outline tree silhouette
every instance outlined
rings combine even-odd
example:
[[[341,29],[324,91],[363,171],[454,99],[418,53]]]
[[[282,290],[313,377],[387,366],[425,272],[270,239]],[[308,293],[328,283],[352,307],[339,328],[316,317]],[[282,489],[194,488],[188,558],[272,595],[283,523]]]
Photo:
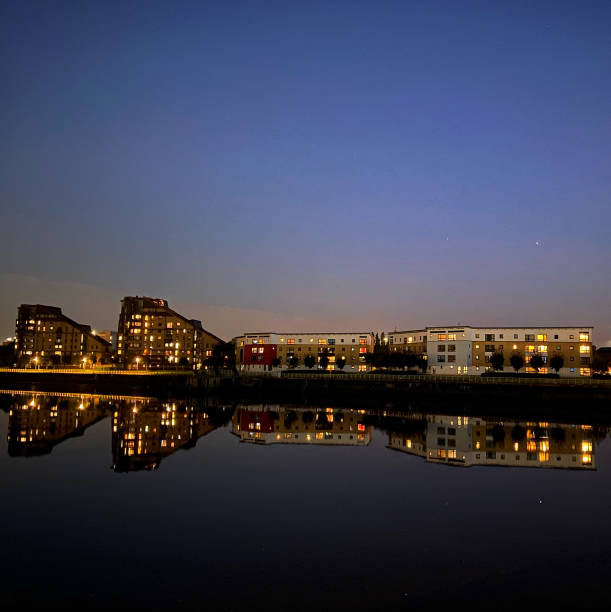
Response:
[[[315,357],[311,355],[307,355],[304,359],[304,364],[307,368],[312,369],[316,363],[316,361]]]
[[[505,360],[504,355],[499,352],[495,352],[490,358],[490,363],[493,369],[497,371],[502,371],[504,366]]]
[[[564,366],[564,359],[562,355],[554,355],[550,360],[550,367],[553,369],[558,373],[560,369]]]
[[[510,358],[510,363],[513,368],[517,373],[523,367],[525,362],[523,356],[519,353],[514,353]]]
[[[340,371],[343,370],[346,364],[346,358],[343,356],[341,356],[337,358],[336,362],[336,366]]]
[[[544,366],[544,362],[542,357],[538,354],[536,353],[531,356],[531,357],[529,361],[529,366],[533,368],[537,372]]]

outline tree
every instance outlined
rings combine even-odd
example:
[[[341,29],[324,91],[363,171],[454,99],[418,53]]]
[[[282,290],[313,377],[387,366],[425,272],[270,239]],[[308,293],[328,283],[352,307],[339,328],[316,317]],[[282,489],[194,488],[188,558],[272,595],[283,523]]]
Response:
[[[319,356],[319,364],[322,369],[326,370],[328,366],[329,362],[329,358],[328,351],[325,347],[325,349],[323,349]]]
[[[523,441],[526,437],[526,431],[524,427],[517,423],[512,430],[511,435],[513,441],[518,442]]]
[[[277,358],[274,358],[271,365],[274,367],[278,367],[281,365],[282,361],[283,360],[279,357],[275,357]]]
[[[551,357],[550,362],[550,367],[556,371],[557,374],[564,365],[564,359],[562,355],[555,355]]]
[[[519,353],[514,353],[510,358],[510,363],[513,368],[517,373],[523,367],[525,362],[523,356]]]
[[[428,361],[423,357],[425,356],[420,355],[417,360],[417,364],[419,368],[424,373],[426,373],[428,365]]]
[[[408,369],[412,369],[418,365],[418,358],[416,354],[411,352],[407,352],[405,355],[405,365],[406,365]]]
[[[189,366],[189,362],[187,358],[184,356],[182,356],[179,361],[178,364],[179,366],[184,368]]]
[[[343,370],[346,364],[346,358],[343,356],[341,356],[337,358],[336,362],[336,366],[339,370]]]
[[[304,364],[307,368],[312,369],[315,365],[316,364],[316,360],[314,356],[312,355],[307,355],[304,359]]]
[[[500,424],[496,423],[492,428],[492,436],[494,441],[497,442],[503,442],[505,438],[505,431],[504,427]]]
[[[566,434],[564,429],[561,427],[556,426],[551,429],[551,437],[555,442],[562,443],[564,442],[566,438]]]
[[[293,356],[289,358],[288,364],[289,366],[294,369],[295,368],[298,366],[299,362],[299,358],[297,356]]]
[[[611,366],[610,352],[608,350],[604,350],[598,349],[595,353],[591,362],[590,367],[592,371],[604,374],[608,373]]]
[[[499,352],[495,352],[490,358],[490,363],[493,369],[497,371],[502,371],[504,367],[505,359],[503,354]]]
[[[305,423],[312,423],[314,420],[314,416],[315,416],[313,411],[308,410],[302,413],[302,421]]]
[[[544,365],[544,361],[542,357],[538,354],[534,353],[529,360],[529,366],[533,368],[537,373]]]

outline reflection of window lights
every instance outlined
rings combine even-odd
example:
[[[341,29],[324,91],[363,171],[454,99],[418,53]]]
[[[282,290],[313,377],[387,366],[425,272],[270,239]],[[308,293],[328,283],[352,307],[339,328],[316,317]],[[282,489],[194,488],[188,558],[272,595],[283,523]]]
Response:
[[[582,464],[591,464],[592,460],[591,455],[587,454],[583,454],[582,457]]]

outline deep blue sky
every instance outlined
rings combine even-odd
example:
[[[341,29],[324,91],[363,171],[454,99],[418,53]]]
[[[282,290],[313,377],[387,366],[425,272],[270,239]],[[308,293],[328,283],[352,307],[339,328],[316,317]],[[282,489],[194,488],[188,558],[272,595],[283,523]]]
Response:
[[[595,342],[611,343],[611,2],[126,2],[74,3],[3,2],[0,14],[2,96],[0,100],[0,223],[2,227],[0,334],[12,335],[17,304],[29,300],[61,305],[68,315],[99,328],[116,327],[120,298],[128,293],[167,297],[171,304],[225,338],[247,330],[388,329],[452,323],[491,324],[595,324]]]

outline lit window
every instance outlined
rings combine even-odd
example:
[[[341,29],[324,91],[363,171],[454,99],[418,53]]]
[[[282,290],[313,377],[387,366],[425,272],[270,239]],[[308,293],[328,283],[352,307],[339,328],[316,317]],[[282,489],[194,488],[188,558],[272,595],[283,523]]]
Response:
[[[582,342],[588,342],[589,340],[589,334],[584,332],[580,332],[579,336],[579,340]]]
[[[538,342],[539,341],[547,341],[547,334],[537,334],[536,338]]]
[[[456,340],[456,333],[449,333],[448,336],[448,340]]]
[[[582,452],[584,453],[588,452],[592,452],[592,442],[588,441],[583,441],[581,446],[582,448]]]
[[[587,345],[580,345],[580,354],[589,354],[590,352],[590,347]]]
[[[441,333],[437,334],[437,340],[440,341],[444,341],[447,339],[447,335],[444,333]]]

